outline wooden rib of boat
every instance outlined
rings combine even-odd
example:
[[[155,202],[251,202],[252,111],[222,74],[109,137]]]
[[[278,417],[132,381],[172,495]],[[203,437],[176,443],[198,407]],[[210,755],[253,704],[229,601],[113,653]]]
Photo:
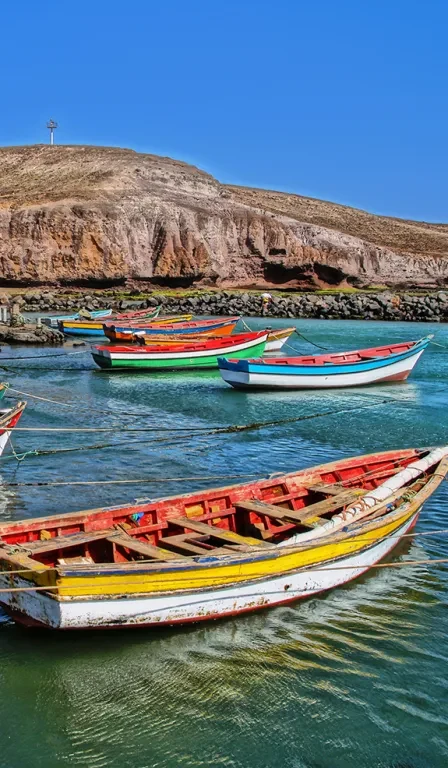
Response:
[[[201,341],[179,343],[175,345],[151,344],[143,346],[100,346],[94,347],[91,353],[94,360],[101,368],[129,369],[173,370],[198,368],[203,369],[218,368],[218,357],[224,354],[230,354],[237,358],[258,354],[263,354],[267,338],[267,331],[242,334],[217,338],[206,337]]]
[[[98,320],[78,319],[80,320],[67,320],[63,319],[58,321],[58,328],[67,335],[82,335],[103,336],[104,332],[103,327],[104,319],[99,318]],[[157,318],[161,308],[157,307],[152,310],[143,310],[136,313],[132,312],[128,313],[121,313],[114,315],[114,322],[127,322],[132,320],[135,323],[145,320],[147,322],[157,322]]]
[[[346,583],[368,570],[388,554],[415,525],[423,504],[441,483],[448,470],[448,448],[431,450],[397,450],[341,460],[278,477],[141,503],[13,522],[0,522],[0,604],[15,620],[26,625],[62,629],[115,628],[182,624],[244,613],[305,598]]]
[[[81,320],[79,312],[75,312],[77,313],[64,315],[43,317],[41,318],[41,322],[49,327],[57,328],[60,321],[72,321]],[[112,315],[112,309],[101,310],[93,311],[89,313],[92,319],[92,320],[99,319],[104,319]]]
[[[6,409],[0,409],[0,457],[3,453],[11,435],[11,430],[16,426],[23,413],[26,406],[26,401],[20,401],[17,405],[12,408]]]
[[[174,335],[195,335],[218,336],[226,336],[231,335],[239,320],[239,317],[232,317],[223,319],[205,319],[173,324],[165,324],[162,322],[156,324],[152,323],[145,326],[141,325],[121,325],[117,323],[108,323],[104,325],[104,334],[112,341],[128,341],[130,333],[132,338],[136,334],[152,335],[157,334],[161,336]],[[125,338],[122,338],[122,334],[125,334]]]
[[[407,378],[433,337],[430,335],[417,341],[406,342],[373,348],[339,353],[330,353],[316,356],[251,359],[241,361],[222,358],[218,361],[221,376],[228,384],[239,389],[278,389],[331,388],[364,385],[383,382],[402,381]]]

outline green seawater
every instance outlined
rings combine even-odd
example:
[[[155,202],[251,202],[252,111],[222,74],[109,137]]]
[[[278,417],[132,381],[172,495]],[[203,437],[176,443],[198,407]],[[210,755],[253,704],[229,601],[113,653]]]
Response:
[[[448,570],[445,564],[380,569],[324,596],[238,618],[180,629],[126,630],[66,633],[24,630],[0,616],[0,766],[6,768],[85,766],[96,768],[207,768],[445,768],[448,764]],[[225,484],[225,480],[181,480],[177,478],[285,472],[345,456],[398,447],[448,443],[448,325],[333,321],[297,321],[297,326],[313,341],[332,350],[351,349],[421,337],[433,331],[440,346],[430,345],[407,383],[324,392],[237,392],[223,383],[217,372],[125,373],[99,371],[82,347],[72,356],[52,357],[59,349],[2,348],[0,363],[15,369],[0,376],[17,390],[60,401],[61,405],[31,399],[20,426],[103,428],[114,426],[114,432],[24,432],[14,435],[15,451],[89,449],[27,457],[19,464],[5,454],[0,460],[0,519],[9,520],[78,510]],[[448,535],[438,534],[410,539],[394,552],[392,562],[448,557]],[[329,411],[334,414],[251,432],[198,436],[190,428],[278,420]],[[418,533],[448,528],[448,484],[444,482],[426,505],[417,526]],[[129,484],[40,485],[36,483],[116,480],[137,480]],[[292,342],[298,353],[313,354],[313,347],[297,338]],[[125,428],[156,428],[154,432],[125,431]],[[263,328],[264,321],[249,319],[250,327]],[[278,328],[292,322],[268,321]],[[33,355],[40,359],[5,360]]]

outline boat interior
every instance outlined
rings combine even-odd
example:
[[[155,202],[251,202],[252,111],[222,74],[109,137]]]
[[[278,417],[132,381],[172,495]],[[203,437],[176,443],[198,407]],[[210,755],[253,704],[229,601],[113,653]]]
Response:
[[[122,565],[144,561],[149,565],[174,560],[221,555],[272,548],[292,535],[318,527],[372,490],[413,461],[426,455],[428,451],[407,450],[367,457],[362,465],[351,459],[309,470],[237,486],[213,489],[194,494],[146,501],[130,506],[100,509],[26,521],[0,524],[0,563],[8,568],[39,563],[44,567],[81,566],[104,564]],[[374,520],[391,511],[392,498],[370,509],[368,520]],[[428,479],[427,475],[396,493],[397,506],[405,493],[413,493],[422,489]]]
[[[336,365],[358,363],[371,359],[387,357],[391,355],[398,355],[406,352],[419,343],[419,341],[411,341],[411,342],[353,351],[338,353],[330,353],[322,355],[295,357],[277,357],[264,360],[256,359],[250,359],[245,362],[260,364],[288,366],[309,366]],[[231,358],[228,362],[234,362]]]
[[[189,339],[185,342],[179,340],[177,344],[170,344],[170,353],[178,351],[184,352],[213,351],[220,351],[224,349],[257,340],[261,341],[268,333],[262,331],[242,334],[237,334],[223,338],[217,337],[207,337],[193,341]],[[139,354],[143,354],[149,351],[152,353],[166,352],[166,345],[153,342],[150,337],[143,346],[117,346],[111,347],[107,345],[97,346],[96,349],[111,351],[115,353],[124,352]]]

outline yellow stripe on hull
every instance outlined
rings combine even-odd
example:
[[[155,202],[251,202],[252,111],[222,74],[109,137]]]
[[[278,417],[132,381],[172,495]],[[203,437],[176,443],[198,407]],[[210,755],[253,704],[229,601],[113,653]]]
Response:
[[[85,572],[82,577],[60,576],[56,581],[60,599],[93,596],[146,594],[193,590],[222,586],[276,576],[291,571],[315,565],[323,565],[336,560],[343,561],[343,558],[375,544],[391,535],[416,513],[415,505],[410,504],[400,517],[393,516],[393,520],[370,531],[366,531],[357,535],[329,542],[325,544],[306,549],[296,549],[291,552],[279,547],[272,556],[267,558],[260,551],[260,558],[227,564],[207,564],[197,568],[187,567],[180,561],[177,570],[160,570],[154,573],[133,574],[131,569],[122,574],[96,575]]]

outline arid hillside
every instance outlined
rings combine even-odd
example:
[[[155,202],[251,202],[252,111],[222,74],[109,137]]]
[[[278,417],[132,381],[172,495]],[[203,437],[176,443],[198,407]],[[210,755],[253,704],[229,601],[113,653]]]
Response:
[[[170,285],[265,286],[318,287],[329,285],[435,287],[448,283],[448,224],[435,225],[378,216],[347,207],[290,194],[223,185],[208,174],[182,162],[123,149],[82,146],[31,146],[0,148],[0,279],[4,284],[31,283],[81,283],[139,281]]]

